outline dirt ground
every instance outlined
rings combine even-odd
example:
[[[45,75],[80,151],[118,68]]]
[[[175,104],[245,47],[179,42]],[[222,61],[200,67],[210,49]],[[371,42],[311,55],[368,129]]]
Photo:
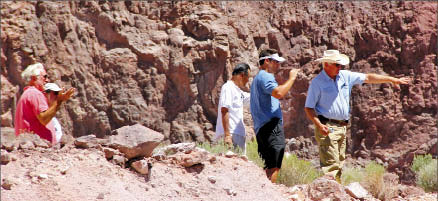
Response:
[[[1,196],[2,201],[30,200],[35,201],[46,201],[50,200],[63,201],[79,200],[83,201],[90,200],[140,200],[157,201],[176,200],[180,201],[205,200],[211,201],[220,200],[243,200],[260,201],[273,200],[277,201],[288,200],[311,200],[307,197],[297,199],[294,188],[272,183],[267,179],[263,170],[253,163],[238,156],[229,158],[222,155],[209,154],[208,159],[201,164],[186,168],[169,160],[158,161],[151,158],[147,158],[152,165],[148,175],[141,175],[131,168],[122,167],[114,164],[106,159],[103,152],[95,148],[87,149],[79,149],[72,146],[67,146],[60,149],[51,148],[47,149],[37,147],[32,150],[17,150],[10,152],[11,160],[6,164],[1,166],[1,177],[2,181]],[[403,198],[395,198],[391,200],[415,201],[437,200],[437,193],[427,193]]]
[[[17,160],[1,166],[1,179],[7,179],[13,184],[10,190],[1,189],[1,201],[26,200],[43,201],[54,200],[176,200],[287,200],[288,188],[282,185],[272,184],[266,177],[262,169],[252,163],[240,158],[227,158],[223,156],[216,156],[216,161],[212,162],[206,161],[204,165],[199,165],[190,168],[186,168],[163,161],[153,163],[150,177],[141,175],[132,170],[115,165],[106,160],[102,152],[90,149],[64,148],[60,150],[26,150],[13,152]]]

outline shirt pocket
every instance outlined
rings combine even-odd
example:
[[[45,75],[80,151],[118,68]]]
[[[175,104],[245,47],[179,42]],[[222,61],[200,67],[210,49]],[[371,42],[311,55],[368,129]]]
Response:
[[[240,95],[236,96],[233,100],[233,103],[232,104],[233,108],[238,108],[243,107],[243,100],[241,96],[242,95]]]
[[[338,94],[338,93],[335,87],[333,86],[325,86],[325,87],[321,89],[321,100],[326,103],[332,103],[336,98]]]
[[[342,96],[348,100],[350,95],[350,88],[348,84],[346,83],[344,83],[341,87],[340,92]]]

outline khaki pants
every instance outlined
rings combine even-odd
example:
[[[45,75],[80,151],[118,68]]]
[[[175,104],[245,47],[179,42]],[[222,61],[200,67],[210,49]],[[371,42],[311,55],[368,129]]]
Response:
[[[342,168],[344,164],[346,147],[346,126],[341,126],[335,123],[329,122],[325,124],[325,125],[333,129],[333,132],[329,133],[327,137],[321,134],[318,128],[315,129],[315,134],[316,140],[319,146],[320,164],[324,174],[328,174],[334,177],[340,181],[340,177],[342,173]]]

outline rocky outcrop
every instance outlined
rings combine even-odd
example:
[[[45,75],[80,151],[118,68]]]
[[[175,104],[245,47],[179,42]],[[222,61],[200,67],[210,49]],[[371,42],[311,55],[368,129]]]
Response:
[[[165,141],[173,143],[195,141],[209,141],[213,136],[217,113],[217,104],[220,88],[230,77],[233,66],[241,62],[248,62],[257,73],[257,51],[264,46],[277,49],[288,59],[284,66],[295,66],[302,69],[303,73],[296,81],[292,90],[282,101],[286,136],[291,139],[302,136],[310,140],[313,135],[312,125],[306,118],[303,108],[306,94],[310,81],[321,69],[313,60],[320,57],[326,49],[338,49],[348,55],[353,62],[345,68],[365,73],[372,72],[400,77],[405,75],[413,79],[409,86],[396,87],[386,84],[361,86],[354,89],[352,101],[351,136],[349,143],[349,153],[356,157],[368,159],[378,159],[392,171],[400,172],[405,171],[412,158],[411,153],[416,152],[421,145],[436,137],[437,95],[436,55],[437,45],[437,5],[433,2],[213,2],[106,2],[102,1],[58,2],[43,1],[39,2],[2,2],[1,19],[1,114],[2,126],[11,127],[15,103],[21,94],[24,83],[19,75],[26,66],[35,62],[43,62],[47,68],[50,79],[65,87],[77,87],[77,94],[57,113],[66,134],[78,137],[92,134],[101,138],[126,125],[140,124],[163,134]],[[421,153],[436,153],[437,142],[421,149]],[[277,74],[277,79],[281,82],[287,78],[287,72]],[[246,123],[251,134],[250,115],[246,112]]]

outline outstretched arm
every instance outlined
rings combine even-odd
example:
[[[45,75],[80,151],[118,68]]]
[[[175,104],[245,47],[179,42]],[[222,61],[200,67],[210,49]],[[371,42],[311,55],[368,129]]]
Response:
[[[405,77],[401,78],[397,78],[389,76],[374,74],[366,74],[366,78],[364,82],[367,83],[391,83],[396,85],[401,84],[407,84],[410,82],[410,78]]]

